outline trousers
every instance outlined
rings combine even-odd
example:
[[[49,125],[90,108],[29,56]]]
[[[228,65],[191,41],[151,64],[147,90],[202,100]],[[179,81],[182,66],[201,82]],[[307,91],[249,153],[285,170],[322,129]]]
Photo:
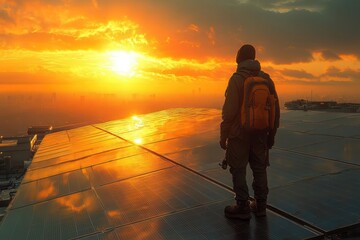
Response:
[[[237,202],[246,201],[249,199],[249,192],[246,180],[246,171],[248,162],[252,171],[253,177],[252,187],[254,192],[255,199],[259,201],[266,201],[268,193],[267,167],[269,166],[267,143],[267,133],[262,134],[244,134],[238,137],[228,139],[226,154],[226,159],[230,168],[230,172],[232,175],[233,189],[235,193],[235,198]]]

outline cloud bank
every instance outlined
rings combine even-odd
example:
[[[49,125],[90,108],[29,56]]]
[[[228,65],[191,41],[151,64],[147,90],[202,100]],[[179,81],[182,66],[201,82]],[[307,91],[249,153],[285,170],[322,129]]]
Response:
[[[359,90],[360,54],[360,28],[356,27],[360,19],[360,1],[356,0],[200,0],[193,1],[187,0],[151,0],[145,1],[107,0],[0,0],[0,49],[3,53],[0,62],[10,62],[5,53],[13,50],[26,52],[26,60],[29,61],[31,52],[48,56],[51,51],[55,57],[57,53],[72,52],[69,56],[75,56],[76,61],[70,58],[69,62],[81,64],[81,60],[92,63],[83,69],[90,69],[95,61],[87,61],[87,57],[81,58],[77,53],[100,53],[112,49],[123,49],[140,52],[149,57],[140,74],[149,73],[148,77],[155,76],[160,79],[186,79],[195,82],[199,79],[226,81],[231,74],[237,50],[243,43],[252,43],[257,49],[257,57],[262,61],[264,69],[270,72],[276,82],[283,84],[338,84],[351,85]],[[59,73],[68,67],[58,61],[47,61],[42,59],[40,63],[44,69],[56,72],[55,63],[62,68]],[[162,68],[162,63],[153,64],[157,59],[168,65]],[[1,72],[14,72],[14,69],[2,69]],[[74,65],[69,68],[73,71]]]

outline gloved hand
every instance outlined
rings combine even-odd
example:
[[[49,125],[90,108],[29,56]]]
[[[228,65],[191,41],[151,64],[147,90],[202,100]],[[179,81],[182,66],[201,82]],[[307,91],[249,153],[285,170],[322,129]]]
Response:
[[[227,149],[227,140],[225,139],[221,139],[219,143],[220,143],[220,147],[225,150]]]
[[[268,149],[271,149],[273,147],[275,139],[276,131],[276,130],[274,131],[270,131],[267,138],[267,145]]]

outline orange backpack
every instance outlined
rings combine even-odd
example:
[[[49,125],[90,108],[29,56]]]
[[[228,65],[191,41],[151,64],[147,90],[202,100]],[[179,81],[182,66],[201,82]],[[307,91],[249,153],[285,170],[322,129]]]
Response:
[[[243,128],[248,131],[255,132],[265,131],[269,131],[275,127],[275,103],[276,99],[274,95],[270,92],[270,85],[269,81],[261,77],[257,76],[250,76],[244,80],[244,87],[243,100],[241,106],[240,120]]]

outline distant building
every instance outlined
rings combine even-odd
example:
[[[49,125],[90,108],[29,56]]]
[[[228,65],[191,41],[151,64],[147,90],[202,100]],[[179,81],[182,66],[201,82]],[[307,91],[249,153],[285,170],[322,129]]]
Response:
[[[297,100],[289,101],[284,104],[287,110],[313,110],[322,111],[341,112],[348,112],[353,113],[360,112],[360,103],[338,103],[335,101],[310,101],[303,99],[299,99]]]
[[[24,162],[29,161],[32,157],[32,150],[34,146],[37,139],[36,135],[32,136],[10,137],[0,137],[0,175],[4,175],[18,173],[24,171]]]
[[[33,127],[29,127],[27,132],[29,136],[30,135],[37,135],[38,140],[39,140],[43,139],[45,135],[51,132],[52,132],[53,128],[52,126],[31,126]]]

